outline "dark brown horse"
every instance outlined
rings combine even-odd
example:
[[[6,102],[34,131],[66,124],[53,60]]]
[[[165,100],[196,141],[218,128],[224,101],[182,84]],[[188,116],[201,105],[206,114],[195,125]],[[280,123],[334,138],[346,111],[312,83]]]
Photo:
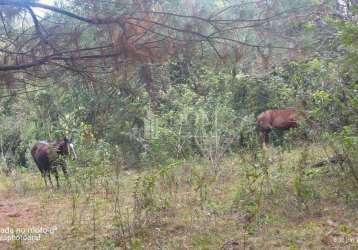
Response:
[[[303,122],[307,122],[310,127],[314,124],[308,120],[305,112],[294,108],[286,108],[284,109],[270,109],[263,112],[257,116],[257,124],[260,131],[260,135],[262,144],[264,148],[269,141],[269,134],[273,128],[283,130],[287,130],[291,128],[296,128],[299,124]]]
[[[48,177],[51,185],[53,188],[53,184],[52,182],[50,173],[52,172],[55,176],[57,184],[57,187],[59,187],[59,182],[58,178],[59,178],[57,167],[61,166],[63,172],[66,178],[68,178],[68,175],[66,167],[66,163],[64,159],[65,156],[69,155],[69,149],[72,149],[74,159],[78,158],[77,157],[73,144],[66,137],[64,138],[53,142],[43,141],[37,142],[32,148],[31,152],[32,156],[42,175],[44,179],[46,187],[47,185],[46,176]]]

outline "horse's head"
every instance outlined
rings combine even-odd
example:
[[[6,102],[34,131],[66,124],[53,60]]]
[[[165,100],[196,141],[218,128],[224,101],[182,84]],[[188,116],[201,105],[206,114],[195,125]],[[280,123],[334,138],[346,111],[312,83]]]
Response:
[[[64,138],[57,141],[58,149],[58,153],[62,155],[70,155],[72,154],[73,159],[76,160],[77,158],[77,156],[74,145],[71,139],[67,139],[67,137],[64,137]]]

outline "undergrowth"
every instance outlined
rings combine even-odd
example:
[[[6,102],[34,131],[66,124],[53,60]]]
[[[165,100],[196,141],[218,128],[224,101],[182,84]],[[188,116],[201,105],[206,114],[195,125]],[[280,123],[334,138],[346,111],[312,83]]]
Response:
[[[0,193],[13,197],[18,203],[17,208],[19,215],[11,218],[6,216],[2,226],[18,227],[45,226],[55,226],[59,229],[52,235],[43,235],[40,241],[6,242],[9,249],[14,247],[28,249],[50,249],[60,247],[66,249],[86,249],[90,248],[109,249],[276,249],[314,249],[339,248],[353,249],[358,243],[356,200],[352,198],[356,194],[355,183],[336,174],[338,166],[334,164],[328,164],[318,168],[310,168],[311,165],[335,152],[324,147],[303,145],[287,151],[279,148],[271,148],[267,151],[249,152],[226,156],[220,164],[220,172],[213,168],[211,162],[201,159],[186,161],[175,161],[166,165],[146,170],[124,170],[119,162],[110,165],[96,164],[82,168],[70,166],[71,177],[69,183],[62,179],[62,187],[58,190],[54,189],[46,190],[37,171],[15,171],[9,176],[0,175]],[[22,215],[24,210],[33,213],[26,218]],[[29,199],[34,206],[29,206]]]

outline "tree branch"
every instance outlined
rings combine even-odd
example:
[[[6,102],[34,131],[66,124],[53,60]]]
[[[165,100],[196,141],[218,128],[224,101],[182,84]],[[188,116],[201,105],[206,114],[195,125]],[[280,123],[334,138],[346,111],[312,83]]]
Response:
[[[45,65],[51,61],[66,61],[87,60],[104,58],[117,57],[121,55],[121,51],[116,53],[101,54],[95,55],[87,55],[76,57],[67,57],[55,55],[48,56],[28,63],[9,65],[0,65],[0,71],[4,71],[19,70],[25,69],[37,66]],[[125,61],[121,61],[118,63],[122,63]]]
[[[117,17],[97,18],[93,19],[77,15],[71,12],[52,6],[45,4],[40,3],[31,1],[17,0],[0,0],[0,5],[7,5],[11,6],[27,8],[30,7],[34,7],[49,10],[69,17],[80,20],[81,21],[92,24],[107,24],[116,23],[120,22],[121,16]]]

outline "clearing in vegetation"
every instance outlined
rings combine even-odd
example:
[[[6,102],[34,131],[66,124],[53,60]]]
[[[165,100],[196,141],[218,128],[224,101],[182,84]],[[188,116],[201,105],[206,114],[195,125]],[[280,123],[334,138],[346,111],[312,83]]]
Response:
[[[119,170],[117,166],[101,166],[78,169],[72,168],[70,182],[59,190],[45,190],[43,181],[37,171],[29,172],[13,171],[9,177],[0,176],[0,211],[1,231],[10,228],[13,232],[1,234],[0,249],[50,249],[58,247],[65,249],[156,249],[160,248],[169,249],[354,249],[358,243],[358,213],[356,209],[356,203],[347,191],[353,183],[333,174],[337,166],[328,164],[318,168],[310,168],[312,164],[328,156],[322,147],[311,145],[298,147],[288,152],[275,148],[252,155],[246,153],[236,154],[226,157],[216,174],[211,163],[201,159],[175,162],[166,166],[141,171],[127,170]],[[20,237],[21,233],[16,233],[16,229],[22,229],[23,237],[32,235],[31,239],[4,241],[5,236]]]

